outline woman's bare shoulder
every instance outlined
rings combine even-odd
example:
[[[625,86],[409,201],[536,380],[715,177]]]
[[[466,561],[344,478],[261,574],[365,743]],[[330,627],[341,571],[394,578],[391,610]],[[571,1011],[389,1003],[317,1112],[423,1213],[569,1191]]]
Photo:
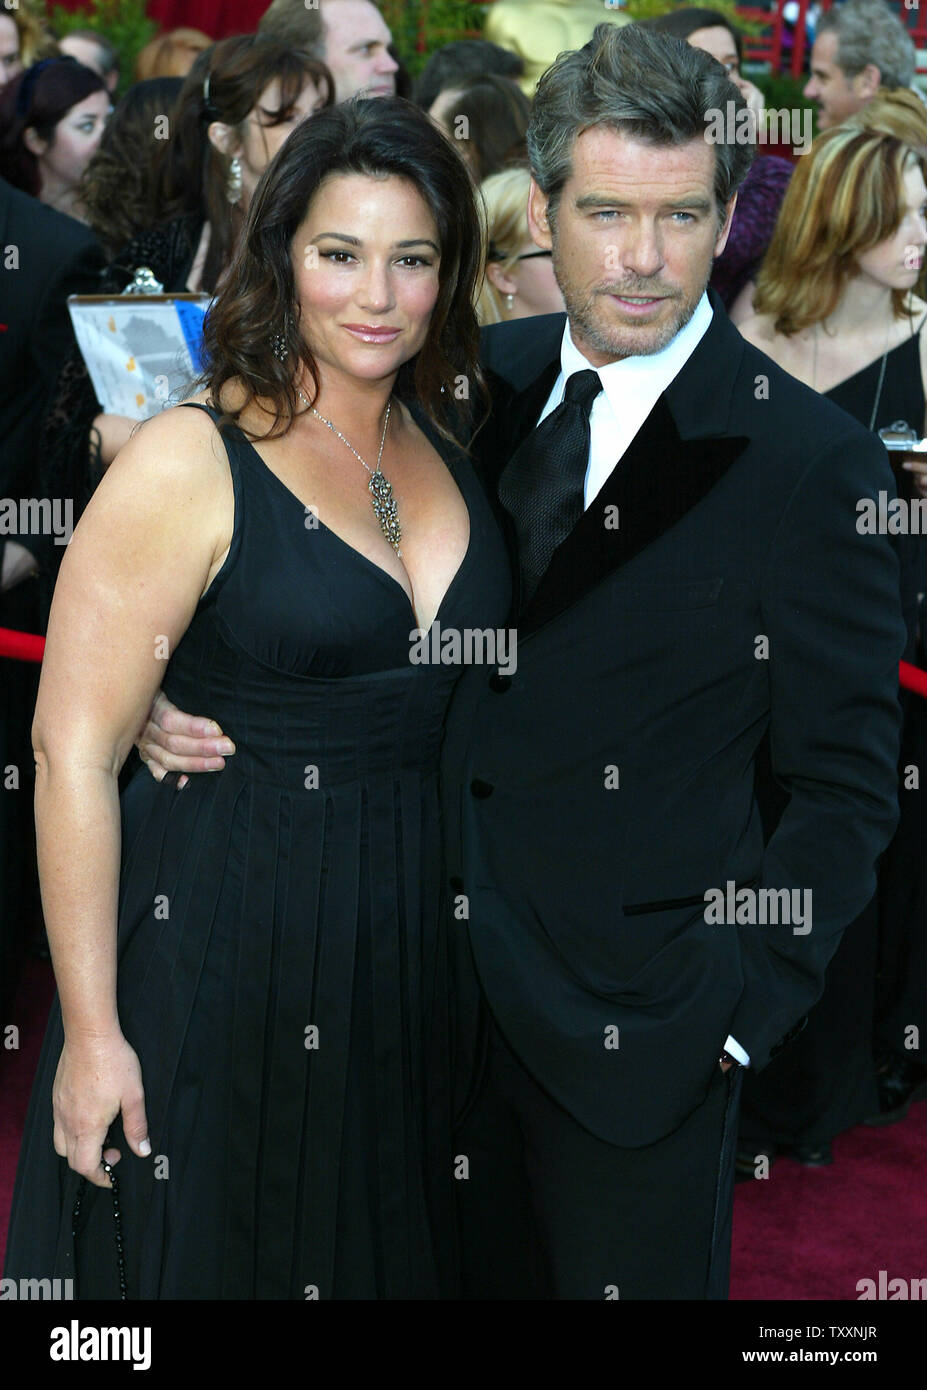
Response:
[[[753,313],[742,321],[738,326],[739,331],[745,340],[764,351],[768,352],[777,337],[771,315]]]
[[[184,404],[191,403],[206,405],[219,409],[223,412],[234,413],[239,426],[246,434],[263,435],[276,425],[276,415],[266,408],[266,403],[250,394],[238,377],[225,381],[217,397],[209,387],[187,397]]]
[[[182,403],[184,405],[192,404],[209,405],[213,405],[212,393],[210,388],[206,388],[193,394],[188,395]]]
[[[243,426],[256,411],[256,403],[248,401],[246,389],[238,378],[233,378],[223,384],[218,393],[208,386],[189,395],[177,405],[171,406],[144,422],[142,429],[150,438],[156,434],[159,442],[174,436],[205,440],[212,439],[215,445],[220,443],[216,425],[205,410],[187,408],[191,406],[206,406],[223,413],[242,411],[240,422]],[[136,431],[132,438],[140,437],[141,431]]]
[[[165,505],[170,506],[170,489],[180,487],[188,494],[191,490],[212,489],[217,483],[221,486],[228,474],[227,456],[223,441],[212,418],[205,410],[191,409],[186,402],[166,408],[139,424],[107,470],[102,483],[124,480],[126,485],[142,485],[147,480],[155,482]],[[206,393],[199,393],[188,401],[207,404]]]
[[[216,396],[211,387],[207,387],[185,397],[183,404],[194,403],[218,407],[224,410],[238,410],[245,400],[245,388],[239,379],[235,377],[225,382]]]

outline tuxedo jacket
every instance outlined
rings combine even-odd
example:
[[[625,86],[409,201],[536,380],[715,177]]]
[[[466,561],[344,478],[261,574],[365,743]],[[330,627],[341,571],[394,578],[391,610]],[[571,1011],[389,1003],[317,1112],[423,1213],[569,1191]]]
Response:
[[[444,806],[452,892],[465,896],[472,960],[496,1024],[535,1079],[587,1129],[615,1145],[643,1146],[669,1133],[704,1099],[729,1032],[760,1068],[799,1025],[822,989],[824,969],[844,929],[873,896],[877,861],[897,823],[898,661],[905,643],[897,557],[888,537],[859,533],[857,502],[895,491],[884,447],[868,431],[744,342],[713,295],[713,323],[551,562],[531,601],[518,613],[516,670],[471,666],[454,692],[443,753]],[[473,450],[512,546],[514,530],[496,495],[499,474],[536,421],[558,374],[563,314],[502,325],[483,334],[495,408]],[[767,731],[774,775],[788,804],[766,844],[754,792],[754,760]],[[723,922],[716,917],[710,890],[724,894]]]
[[[99,292],[104,253],[91,229],[72,217],[66,216],[0,179],[0,420],[0,497],[21,499],[40,496],[38,438],[61,362],[74,341],[66,300],[69,294]],[[26,534],[15,537],[42,561],[52,545],[50,538]],[[6,537],[0,537],[0,558]]]

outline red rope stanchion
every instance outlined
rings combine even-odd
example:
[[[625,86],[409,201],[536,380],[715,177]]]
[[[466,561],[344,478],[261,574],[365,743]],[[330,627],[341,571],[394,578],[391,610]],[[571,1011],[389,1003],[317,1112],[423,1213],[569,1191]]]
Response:
[[[44,654],[45,639],[39,635],[0,628],[0,656],[15,659],[40,663]],[[902,688],[909,690],[927,700],[927,671],[902,660],[899,664],[899,682]]]
[[[0,657],[7,657],[24,661],[41,662],[44,655],[45,639],[41,636],[0,627]]]
[[[902,660],[899,664],[899,678],[901,686],[906,689],[910,690],[923,698],[927,698],[927,672],[922,669]]]

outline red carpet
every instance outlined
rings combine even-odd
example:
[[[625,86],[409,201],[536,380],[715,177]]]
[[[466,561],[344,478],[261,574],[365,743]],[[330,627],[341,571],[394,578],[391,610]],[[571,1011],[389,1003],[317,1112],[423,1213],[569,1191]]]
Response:
[[[923,1279],[927,1274],[927,1101],[915,1103],[904,1121],[877,1129],[860,1125],[833,1141],[834,1165],[810,1170],[789,1159],[780,1159],[771,1167],[769,1179],[738,1183],[735,1202],[731,1297],[737,1299],[858,1300],[857,1281],[870,1278],[878,1284],[880,1270],[885,1270],[888,1278]]]
[[[786,1158],[774,1163],[768,1179],[738,1184],[735,1202],[731,1297],[738,1300],[858,1300],[857,1282],[868,1278],[878,1283],[880,1269],[889,1278],[927,1278],[927,1102],[918,1102],[902,1123],[875,1129],[859,1127],[834,1141],[834,1166],[811,1171]],[[20,1029],[19,1050],[0,1049],[0,1252],[4,1251],[19,1142],[53,988],[51,967],[30,959],[10,1019]]]

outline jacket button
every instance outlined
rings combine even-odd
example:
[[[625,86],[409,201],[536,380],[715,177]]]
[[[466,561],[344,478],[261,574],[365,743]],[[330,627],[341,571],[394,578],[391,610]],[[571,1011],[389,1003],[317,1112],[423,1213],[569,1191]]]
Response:
[[[480,779],[474,779],[471,783],[470,787],[471,793],[476,799],[486,799],[492,795],[494,788],[492,784]]]
[[[449,885],[451,889],[455,894],[464,892],[464,881],[458,876],[452,876],[449,880]]]
[[[489,679],[489,686],[491,690],[497,693],[503,693],[509,690],[512,683],[512,677],[498,672],[494,672]]]

